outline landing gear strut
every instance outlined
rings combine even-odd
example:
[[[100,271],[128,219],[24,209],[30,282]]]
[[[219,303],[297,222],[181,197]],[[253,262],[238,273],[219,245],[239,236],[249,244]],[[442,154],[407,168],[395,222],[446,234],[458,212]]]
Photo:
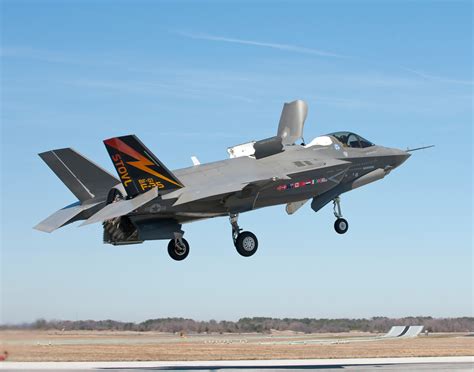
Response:
[[[181,261],[183,260],[188,256],[189,252],[189,245],[186,239],[183,238],[183,233],[181,232],[179,233],[174,233],[175,237],[174,239],[171,239],[168,245],[168,252],[171,258],[177,261]]]
[[[142,243],[138,236],[138,231],[136,227],[127,216],[120,216],[107,220],[103,221],[103,239],[104,243],[115,245],[138,243]],[[108,205],[125,199],[121,192],[113,187],[108,194],[106,204]]]
[[[258,241],[256,236],[252,233],[248,231],[242,231],[238,224],[238,214],[230,214],[230,221],[232,228],[232,238],[237,251],[241,255],[245,257],[249,257],[253,255],[257,251],[258,245]]]
[[[334,227],[337,233],[342,234],[346,233],[348,229],[349,226],[347,220],[345,220],[342,216],[341,208],[340,203],[340,198],[338,195],[333,201],[333,211],[336,218],[336,220],[334,224]]]

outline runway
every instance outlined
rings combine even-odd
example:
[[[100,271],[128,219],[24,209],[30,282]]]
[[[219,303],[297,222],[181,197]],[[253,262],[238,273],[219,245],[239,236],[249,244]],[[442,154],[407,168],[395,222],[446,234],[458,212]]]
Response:
[[[134,372],[147,371],[240,371],[245,370],[246,372],[261,371],[269,372],[274,371],[291,371],[314,370],[319,372],[340,370],[355,371],[447,371],[474,371],[474,356],[463,356],[461,357],[430,357],[394,358],[322,359],[276,360],[211,361],[155,362],[5,362],[0,365],[0,371],[52,371],[56,372],[79,371]]]

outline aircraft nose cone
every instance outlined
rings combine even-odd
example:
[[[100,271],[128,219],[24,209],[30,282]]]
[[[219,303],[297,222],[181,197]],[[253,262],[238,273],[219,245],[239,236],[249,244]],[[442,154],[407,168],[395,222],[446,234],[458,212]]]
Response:
[[[411,154],[405,151],[399,150],[398,150],[396,155],[395,156],[395,162],[394,166],[397,167],[403,164],[411,155]]]

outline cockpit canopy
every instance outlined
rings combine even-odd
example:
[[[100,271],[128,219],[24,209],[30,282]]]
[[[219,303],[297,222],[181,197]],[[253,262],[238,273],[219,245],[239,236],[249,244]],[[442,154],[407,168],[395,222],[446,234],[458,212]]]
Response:
[[[328,136],[332,136],[334,137],[343,144],[343,146],[347,147],[356,148],[364,148],[372,146],[374,146],[374,144],[360,136],[354,133],[350,132],[336,132],[328,134]]]

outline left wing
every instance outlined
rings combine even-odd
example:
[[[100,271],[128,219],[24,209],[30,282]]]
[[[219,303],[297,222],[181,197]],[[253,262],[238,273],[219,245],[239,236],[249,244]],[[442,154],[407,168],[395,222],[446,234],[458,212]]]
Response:
[[[36,225],[34,229],[41,231],[50,233],[59,228],[72,222],[83,219],[87,218],[105,205],[105,201],[94,202],[96,203],[86,204],[81,204],[78,202],[63,208],[54,213]]]
[[[100,222],[117,217],[126,215],[131,212],[158,197],[158,189],[159,188],[155,187],[150,190],[146,192],[139,195],[132,199],[118,201],[110,204],[106,206],[86,220],[79,226],[82,226],[98,222]]]

